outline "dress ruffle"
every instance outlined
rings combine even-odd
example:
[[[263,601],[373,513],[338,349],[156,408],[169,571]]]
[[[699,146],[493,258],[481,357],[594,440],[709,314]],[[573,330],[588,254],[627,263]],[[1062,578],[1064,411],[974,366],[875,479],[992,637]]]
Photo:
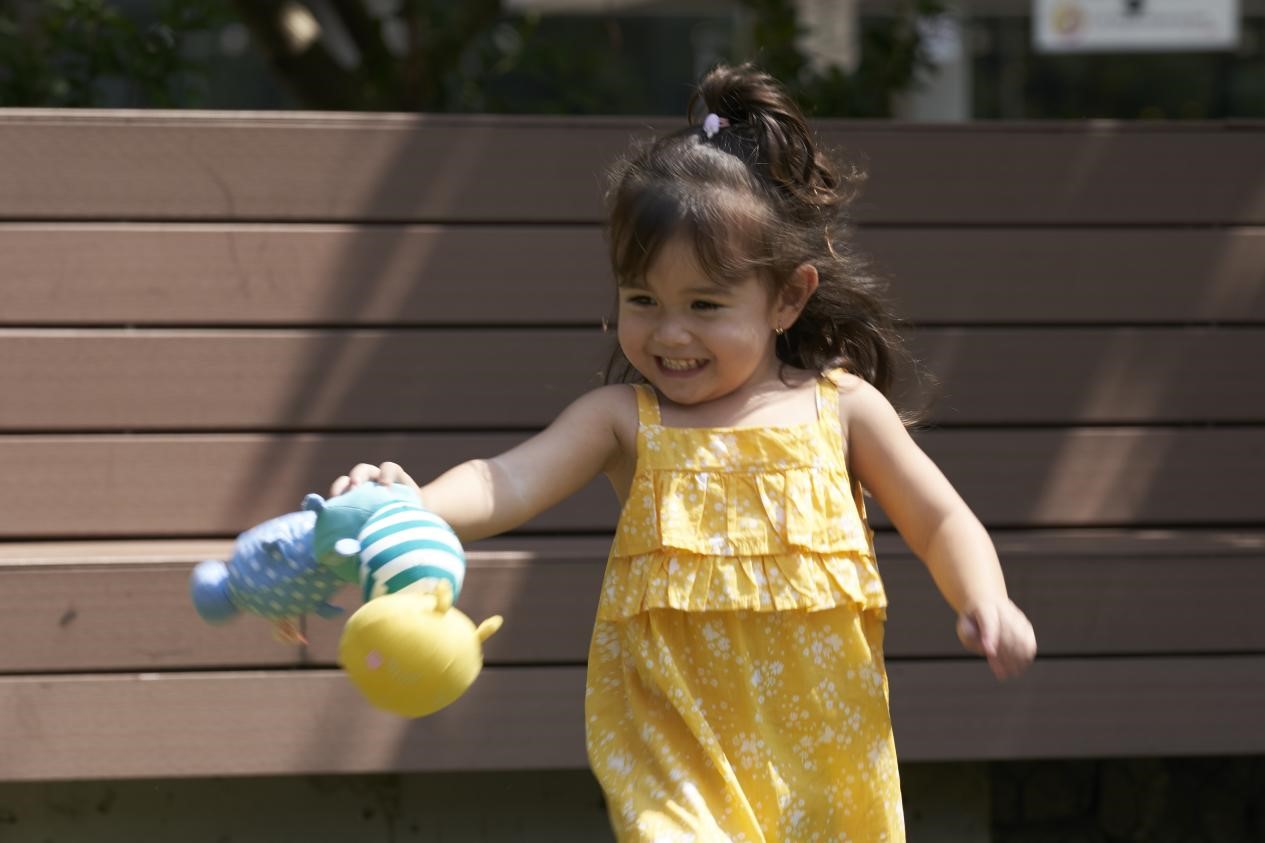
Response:
[[[850,604],[865,610],[883,610],[887,602],[876,564],[860,486],[849,477],[839,432],[833,384],[823,380],[823,412],[816,423],[782,427],[720,428],[673,428],[660,425],[656,407],[642,394],[637,467],[612,545],[598,615],[605,620],[622,619],[656,607],[690,611],[828,609]]]
[[[598,610],[599,620],[622,620],[651,609],[666,608],[687,611],[750,611],[821,610],[852,604],[863,610],[883,612],[888,602],[872,554],[859,553],[827,556],[811,553],[793,553],[764,556],[704,556],[666,551],[609,559]]]

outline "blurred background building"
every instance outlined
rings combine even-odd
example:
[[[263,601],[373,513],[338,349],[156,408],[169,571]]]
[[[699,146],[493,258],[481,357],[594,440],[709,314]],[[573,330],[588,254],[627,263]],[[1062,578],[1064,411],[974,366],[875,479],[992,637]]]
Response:
[[[790,84],[816,116],[891,117],[912,120],[1065,119],[1212,119],[1265,117],[1265,0],[759,0],[476,0],[418,3],[407,0],[9,0],[0,3],[0,105],[175,107],[597,114],[680,114],[692,82],[716,61],[754,60]],[[1108,39],[1066,37],[1054,48],[1040,35],[1093,27],[1095,16],[1115,15],[1151,36],[1113,46]],[[1199,36],[1197,16],[1233,26],[1217,40]],[[1177,14],[1187,15],[1189,38]]]

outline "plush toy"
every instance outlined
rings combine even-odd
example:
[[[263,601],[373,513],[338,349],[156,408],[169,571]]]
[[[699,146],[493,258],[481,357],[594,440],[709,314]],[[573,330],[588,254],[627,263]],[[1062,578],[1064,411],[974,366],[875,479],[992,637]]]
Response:
[[[360,485],[344,494],[325,500],[318,495],[310,494],[304,500],[303,506],[318,512],[313,539],[313,552],[320,563],[336,572],[340,579],[348,583],[359,582],[359,560],[354,549],[349,553],[339,553],[336,547],[340,541],[354,541],[369,518],[387,504],[397,501],[417,502],[415,489],[403,484],[395,484],[389,487],[374,483]]]
[[[303,642],[297,623],[309,611],[329,618],[342,612],[327,599],[349,581],[359,580],[366,603],[350,617],[340,640],[339,661],[364,696],[377,707],[411,718],[435,712],[463,695],[482,668],[482,643],[501,626],[501,617],[493,616],[477,627],[465,614],[452,606],[464,579],[465,558],[458,538],[443,520],[417,505],[414,490],[401,485],[390,488],[369,484],[327,501],[316,495],[306,496],[302,511],[278,517],[240,534],[229,562],[209,561],[196,565],[190,581],[194,607],[207,622],[222,623],[245,609],[272,621],[283,641]]]
[[[348,620],[339,645],[339,662],[367,700],[382,709],[407,717],[418,717],[433,713],[459,698],[474,682],[482,667],[481,644],[501,627],[501,616],[492,616],[477,627],[462,611],[452,607],[449,581],[441,580],[435,590],[414,590],[384,595],[367,603]]]
[[[191,583],[192,600],[199,614],[210,623],[224,623],[244,609],[273,622],[278,639],[290,643],[306,643],[299,629],[302,616],[312,613],[331,618],[343,612],[326,601],[345,584],[358,580],[358,559],[353,555],[349,560],[333,549],[339,540],[356,535],[371,515],[389,502],[417,499],[412,489],[400,483],[388,488],[377,484],[366,484],[328,501],[313,493],[304,497],[302,510],[267,521],[239,535],[229,561],[211,560],[200,563],[193,572]]]
[[[414,503],[392,502],[375,512],[364,524],[356,540],[346,539],[338,541],[335,551],[345,556],[357,553],[364,605],[348,620],[340,641],[339,662],[366,698],[376,706],[409,718],[430,714],[457,699],[472,684],[482,667],[481,645],[503,622],[497,615],[477,626],[463,613],[452,606],[464,580],[465,558],[458,537],[443,520]]]
[[[209,560],[199,563],[191,574],[191,595],[195,608],[204,620],[216,624],[226,622],[244,609],[271,621],[280,640],[290,643],[306,643],[300,631],[300,619],[309,612],[332,618],[341,613],[341,609],[326,601],[345,584],[334,570],[318,563],[312,551],[313,530],[317,517],[316,511],[304,510],[275,518],[244,532],[237,538],[231,558],[227,561]]]

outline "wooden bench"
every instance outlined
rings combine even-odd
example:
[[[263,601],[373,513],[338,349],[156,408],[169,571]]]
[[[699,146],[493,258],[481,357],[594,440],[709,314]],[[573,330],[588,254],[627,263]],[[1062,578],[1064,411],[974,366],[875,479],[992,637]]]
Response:
[[[601,172],[645,120],[5,110],[0,121],[0,613],[0,781],[299,773],[583,767],[582,666],[616,501],[600,483],[512,535],[474,546],[463,607],[472,617],[504,613],[507,628],[488,644],[486,673],[462,702],[426,720],[405,722],[367,708],[333,663],[339,622],[308,620],[309,647],[284,647],[251,616],[222,629],[205,626],[190,608],[186,579],[196,560],[224,557],[237,531],[289,510],[353,462],[397,459],[423,477],[461,458],[494,453],[540,427],[597,378],[612,340],[600,327],[613,301],[601,232]],[[824,137],[866,165],[872,181],[857,206],[858,240],[892,279],[916,347],[943,384],[932,427],[918,437],[994,532],[1014,595],[1037,623],[1042,656],[1025,679],[1002,686],[957,647],[949,610],[878,512],[880,556],[892,603],[887,640],[898,745],[905,761],[1265,752],[1265,626],[1259,604],[1265,589],[1265,369],[1265,125],[999,124],[939,127],[827,122]]]

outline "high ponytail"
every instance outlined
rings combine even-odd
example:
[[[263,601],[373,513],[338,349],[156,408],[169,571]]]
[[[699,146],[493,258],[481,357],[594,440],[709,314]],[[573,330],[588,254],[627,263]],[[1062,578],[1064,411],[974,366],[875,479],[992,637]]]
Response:
[[[778,187],[808,205],[834,208],[847,204],[852,194],[842,189],[846,183],[831,160],[819,150],[801,109],[774,78],[747,63],[736,67],[721,66],[714,69],[702,79],[688,106],[692,126],[700,120],[699,114],[715,113],[729,122],[729,128],[715,137],[719,147],[739,156],[769,185]]]

